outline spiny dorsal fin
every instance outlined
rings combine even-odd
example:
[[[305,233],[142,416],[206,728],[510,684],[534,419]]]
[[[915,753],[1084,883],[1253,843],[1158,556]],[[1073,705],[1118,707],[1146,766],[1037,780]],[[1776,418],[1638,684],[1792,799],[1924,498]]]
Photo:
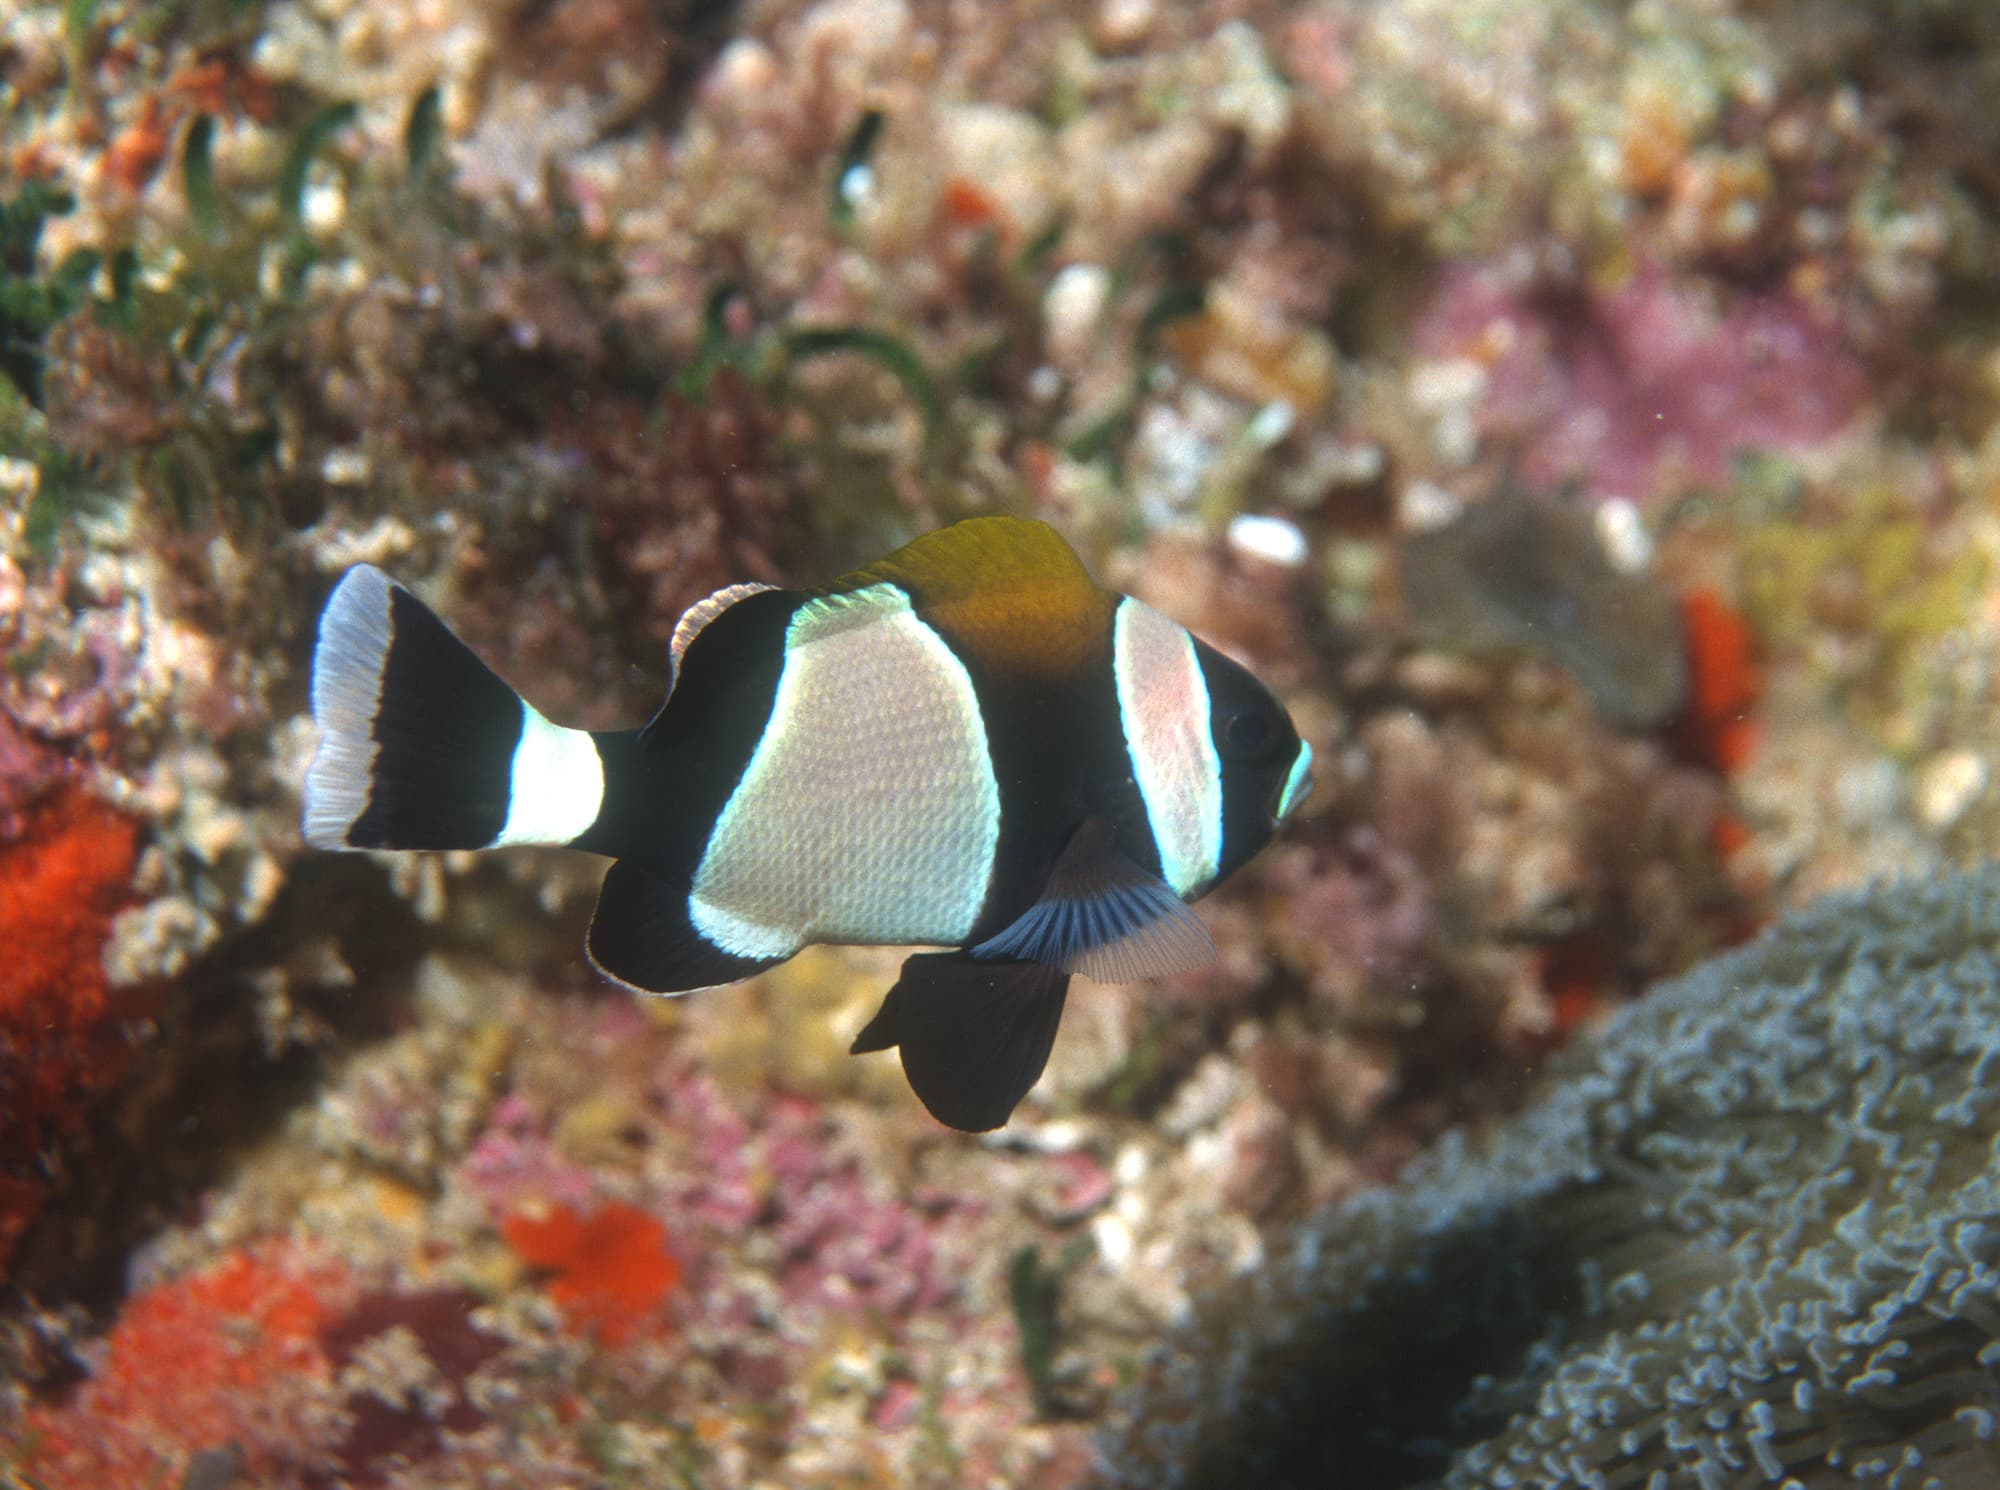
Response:
[[[889,581],[910,594],[914,608],[969,660],[1018,673],[1057,675],[1070,673],[1104,652],[1116,597],[1098,587],[1064,539],[1046,523],[1007,516],[971,518],[926,535],[834,582],[828,592],[848,592]]]
[[[670,698],[678,678],[683,659],[688,649],[703,630],[732,606],[752,595],[771,590],[774,586],[759,582],[747,582],[724,587],[690,606],[679,619],[670,643],[668,694]]]
[[[772,687],[781,666],[784,631],[797,605],[799,594],[756,582],[725,587],[692,606],[682,616],[671,643],[669,685],[666,698],[640,733],[641,746],[656,749],[670,736],[708,728],[701,721],[705,711],[728,707],[727,700],[746,686],[755,694],[761,685],[752,680],[768,676]]]

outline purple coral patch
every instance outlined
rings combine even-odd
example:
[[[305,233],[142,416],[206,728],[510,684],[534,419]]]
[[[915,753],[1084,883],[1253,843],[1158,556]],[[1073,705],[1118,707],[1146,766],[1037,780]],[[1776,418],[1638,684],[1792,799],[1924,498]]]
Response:
[[[351,1426],[335,1452],[350,1484],[361,1487],[381,1483],[392,1455],[417,1461],[441,1448],[445,1432],[468,1433],[488,1421],[464,1390],[467,1378],[504,1349],[505,1340],[473,1324],[470,1315],[482,1300],[462,1288],[369,1293],[321,1333],[321,1343],[336,1370],[346,1371],[367,1344],[393,1329],[403,1329],[437,1376],[425,1393],[359,1386],[345,1401]]]
[[[1484,431],[1518,443],[1525,475],[1537,482],[1581,480],[1598,492],[1641,498],[1684,481],[1721,482],[1736,455],[1752,450],[1802,451],[1824,443],[1852,424],[1867,400],[1868,379],[1833,324],[1785,292],[1744,295],[1718,307],[1654,270],[1640,271],[1614,290],[1558,289],[1479,266],[1448,270],[1415,330],[1417,348],[1434,359],[1468,357],[1485,364],[1488,378],[1481,419]]]

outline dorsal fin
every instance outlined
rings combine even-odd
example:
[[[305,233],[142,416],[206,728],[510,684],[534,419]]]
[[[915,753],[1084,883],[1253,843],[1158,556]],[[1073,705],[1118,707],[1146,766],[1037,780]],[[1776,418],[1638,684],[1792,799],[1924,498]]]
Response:
[[[800,594],[760,583],[743,583],[723,588],[689,607],[679,620],[670,644],[667,696],[640,733],[640,744],[649,748],[659,744],[669,716],[699,715],[741,686],[751,671],[767,672],[773,685],[782,661],[783,631]],[[675,703],[691,691],[700,697],[695,703]]]
[[[892,582],[912,596],[913,608],[969,661],[1017,673],[1065,676],[1105,652],[1116,597],[1098,587],[1066,541],[1047,523],[1004,515],[967,519],[924,536],[828,585],[827,593],[847,592],[884,582]]]
[[[690,606],[678,621],[670,643],[669,670],[667,696],[671,697],[685,654],[702,630],[732,606],[752,595],[771,590],[774,586],[759,582],[747,582],[724,587]]]

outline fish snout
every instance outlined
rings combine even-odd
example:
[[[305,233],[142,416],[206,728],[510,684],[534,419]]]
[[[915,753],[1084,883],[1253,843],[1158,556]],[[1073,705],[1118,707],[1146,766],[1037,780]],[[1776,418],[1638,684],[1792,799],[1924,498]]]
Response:
[[[1284,823],[1310,795],[1315,785],[1312,772],[1313,754],[1310,744],[1301,739],[1298,751],[1278,797],[1273,824]]]

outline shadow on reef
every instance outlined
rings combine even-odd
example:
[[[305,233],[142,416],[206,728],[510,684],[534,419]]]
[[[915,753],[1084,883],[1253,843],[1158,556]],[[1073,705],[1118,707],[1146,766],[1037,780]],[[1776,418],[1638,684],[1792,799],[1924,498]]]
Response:
[[[1272,1422],[1258,1481],[1259,1490],[1318,1490],[1335,1483],[1343,1490],[1399,1490],[1431,1481],[1446,1470],[1454,1443],[1504,1427],[1504,1414],[1466,1412],[1476,1382],[1508,1376],[1537,1350],[1572,1342],[1550,1341],[1550,1323],[1575,1307],[1577,1269],[1584,1256],[1577,1236],[1553,1233],[1535,1214],[1505,1210],[1470,1216],[1405,1259],[1406,1272],[1372,1296],[1369,1309],[1350,1328],[1287,1368],[1323,1388],[1317,1402],[1300,1401],[1296,1418]],[[1218,1487],[1239,1483],[1240,1466],[1219,1460],[1190,1483]]]
[[[1287,1247],[1206,1304],[1152,1359],[1101,1447],[1111,1482],[1130,1486],[1486,1490],[1561,1484],[1599,1490],[1881,1487],[1885,1490],[1989,1490],[2000,1471],[2000,870],[1828,899],[1744,948],[1661,986],[1563,1057],[1537,1101],[1485,1136],[1452,1135],[1393,1187],[1365,1195],[1304,1227]]]
[[[116,1303],[126,1288],[125,1266],[134,1248],[316,1093],[326,1059],[395,1029],[417,957],[436,940],[372,862],[350,857],[304,857],[266,920],[181,975],[163,1001],[156,1039],[137,1050],[128,1080],[56,1154],[57,1188],[45,1212],[23,1237],[10,1265],[6,1293],[47,1303],[67,1302],[101,1315]],[[309,1004],[322,1037],[292,1040],[276,1050],[256,983],[306,945],[336,945],[354,977],[349,987],[288,990],[285,996]],[[65,1374],[59,1361],[12,1363],[44,1380]]]

